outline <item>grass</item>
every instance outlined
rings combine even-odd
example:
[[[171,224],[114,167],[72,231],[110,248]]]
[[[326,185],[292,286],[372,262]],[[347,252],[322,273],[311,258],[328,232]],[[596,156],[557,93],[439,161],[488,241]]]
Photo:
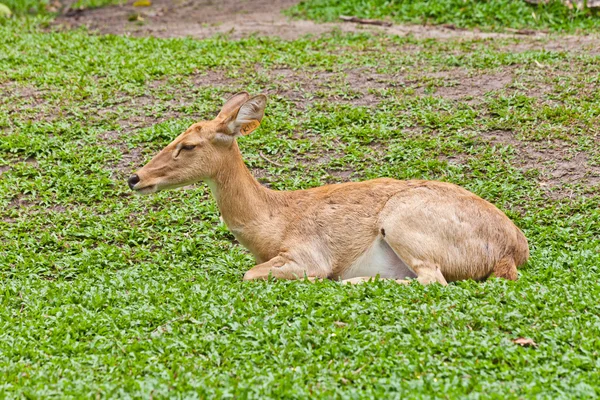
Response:
[[[600,18],[595,11],[588,9],[580,10],[575,7],[569,8],[559,0],[554,0],[544,4],[532,5],[520,0],[450,0],[444,1],[414,0],[400,0],[396,1],[378,0],[303,0],[287,12],[291,15],[321,21],[337,21],[340,15],[352,15],[364,18],[383,18],[402,23],[425,24],[450,24],[462,28],[482,28],[486,30],[525,29],[544,29],[561,32],[587,31],[592,30],[597,31],[600,26]]]
[[[58,0],[2,0],[0,3],[4,4],[10,8],[12,12],[18,15],[52,15],[59,11],[59,8],[68,3],[70,8],[75,9],[95,8],[115,4],[121,4],[126,3],[126,0],[78,0],[71,2],[66,2]]]
[[[354,34],[286,41],[256,37],[235,41],[222,36],[207,40],[93,36],[82,30],[54,32],[30,18],[0,22],[0,172],[0,376],[0,397],[106,397],[371,398],[375,397],[522,398],[590,398],[600,396],[599,318],[600,219],[598,181],[580,174],[565,182],[552,176],[553,169],[582,153],[589,173],[600,164],[597,142],[600,110],[597,86],[600,72],[597,53],[582,47],[566,51],[529,48],[527,39],[459,40],[440,41]],[[498,205],[523,229],[531,244],[531,260],[516,283],[493,279],[483,283],[461,282],[447,286],[401,286],[386,282],[344,287],[334,282],[241,282],[242,274],[254,264],[252,258],[219,223],[218,212],[205,185],[143,197],[131,195],[125,178],[195,120],[213,118],[227,94],[243,89],[270,94],[265,121],[255,133],[239,141],[248,164],[266,185],[279,189],[299,189],[327,183],[378,177],[437,179],[458,183]],[[529,148],[566,157],[528,162]],[[512,342],[518,337],[532,338],[539,346],[524,348]],[[505,85],[485,89],[482,76],[494,82],[510,77]],[[264,161],[260,151],[284,167]]]

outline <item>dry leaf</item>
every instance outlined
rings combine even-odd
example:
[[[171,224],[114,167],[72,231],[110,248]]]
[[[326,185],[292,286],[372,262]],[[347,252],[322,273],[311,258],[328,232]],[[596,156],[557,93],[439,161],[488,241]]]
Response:
[[[150,0],[136,0],[133,4],[134,7],[148,7],[152,4]]]
[[[144,21],[144,18],[139,14],[133,14],[128,17],[128,21],[134,22],[135,21]]]
[[[537,347],[538,345],[532,339],[528,338],[516,338],[518,339],[513,339],[513,342],[523,347]]]
[[[342,327],[348,326],[346,325],[348,324],[341,321],[334,321],[334,325],[336,325],[336,326],[341,328]]]

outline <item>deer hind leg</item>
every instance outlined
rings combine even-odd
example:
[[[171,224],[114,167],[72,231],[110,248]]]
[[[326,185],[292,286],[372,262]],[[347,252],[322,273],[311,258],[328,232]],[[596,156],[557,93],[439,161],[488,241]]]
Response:
[[[366,276],[364,277],[355,277],[341,280],[342,285],[343,284],[361,284],[367,282],[374,281],[375,277],[370,276]]]
[[[356,277],[342,280],[341,283],[344,284],[359,284],[367,282],[374,281],[376,278],[372,276],[367,276],[363,277]],[[402,284],[410,284],[411,280],[400,279],[396,279],[384,278],[382,279],[388,280],[392,280],[397,283]]]
[[[498,261],[494,267],[494,275],[499,278],[503,278],[509,280],[516,281],[518,278],[517,268],[513,258],[509,257],[504,257]]]
[[[424,285],[437,282],[444,286],[447,285],[447,281],[441,272],[439,266],[433,263],[427,262],[415,261],[412,267],[417,277],[416,276],[417,281]],[[371,276],[367,276],[365,277],[356,277],[347,279],[340,281],[344,284],[359,284],[375,280],[375,277]],[[403,284],[410,284],[411,280],[399,279],[393,279],[396,283]]]
[[[445,278],[441,272],[439,265],[432,262],[415,260],[413,261],[411,266],[415,272],[417,276],[417,281],[424,285],[434,283],[438,283],[445,286],[447,282]]]

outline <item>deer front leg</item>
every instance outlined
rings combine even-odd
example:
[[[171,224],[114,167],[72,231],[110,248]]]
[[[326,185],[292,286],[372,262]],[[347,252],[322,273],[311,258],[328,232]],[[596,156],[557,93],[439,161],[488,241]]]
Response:
[[[313,280],[316,278],[326,279],[328,274],[323,269],[316,267],[308,267],[311,263],[303,263],[301,264],[286,256],[279,255],[264,263],[257,265],[245,273],[243,280],[254,280],[261,279],[266,280],[271,276],[274,278],[279,279],[294,280],[307,278]]]

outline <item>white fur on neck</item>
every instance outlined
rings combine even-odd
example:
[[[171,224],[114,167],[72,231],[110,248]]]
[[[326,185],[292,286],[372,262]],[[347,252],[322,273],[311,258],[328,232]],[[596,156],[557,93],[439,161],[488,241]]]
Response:
[[[206,184],[208,185],[215,200],[218,202],[219,200],[218,190],[217,185],[215,181],[210,179],[206,179],[208,180],[205,180]]]

